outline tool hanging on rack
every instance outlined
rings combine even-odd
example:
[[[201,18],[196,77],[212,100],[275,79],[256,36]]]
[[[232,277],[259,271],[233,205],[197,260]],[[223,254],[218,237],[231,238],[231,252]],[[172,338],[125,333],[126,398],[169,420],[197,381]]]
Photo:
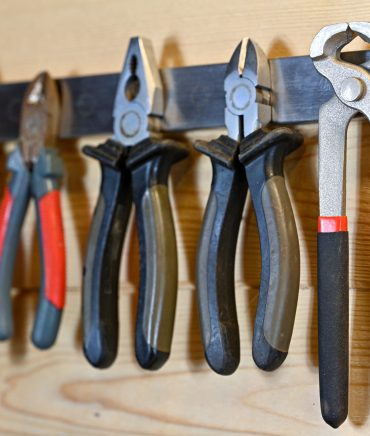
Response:
[[[320,393],[321,409],[324,420],[333,427],[339,427],[348,415],[348,369],[349,279],[349,264],[348,230],[346,211],[346,148],[348,124],[356,114],[361,113],[369,120],[370,114],[370,73],[360,65],[345,62],[341,57],[341,50],[358,36],[370,43],[370,23],[358,22],[337,24],[325,27],[315,37],[311,46],[311,57],[318,72],[328,79],[334,89],[335,95],[320,107],[319,122],[319,204],[320,214],[318,222],[318,322]]]
[[[118,278],[122,246],[133,199],[135,204],[140,253],[140,284],[136,326],[136,357],[142,368],[157,369],[165,363],[170,354],[175,314],[177,290],[177,260],[176,237],[168,191],[168,178],[171,166],[188,155],[188,148],[173,141],[156,139],[151,134],[155,128],[155,123],[163,114],[163,88],[150,42],[142,38],[131,38],[117,90],[113,114],[114,120],[114,138],[97,147],[83,147],[86,154],[99,160],[102,172],[100,193],[90,230],[83,280],[83,305],[84,353],[92,365],[103,368],[112,364],[117,354],[118,342]]]
[[[10,294],[16,253],[19,242],[21,229],[31,197],[35,199],[42,276],[39,300],[32,335],[32,342],[39,348],[49,348],[54,342],[58,332],[65,300],[66,276],[66,266],[63,229],[58,179],[63,175],[62,163],[54,147],[57,135],[60,111],[59,93],[55,81],[45,72],[38,75],[28,87],[23,99],[21,116],[19,144],[8,158],[7,167],[11,174],[10,180],[6,186],[0,209],[0,339],[7,339],[12,336],[13,328],[11,300]]]
[[[201,141],[195,142],[195,148],[211,158],[213,173],[212,183],[199,242],[197,262],[197,292],[203,342],[206,358],[211,367],[220,374],[231,374],[236,370],[240,359],[239,333],[234,292],[234,274],[236,243],[248,186],[250,190],[259,228],[262,262],[260,291],[253,337],[253,358],[259,367],[266,370],[274,370],[283,362],[287,354],[293,329],[299,286],[299,245],[294,216],[284,181],[283,164],[285,156],[300,146],[303,140],[301,135],[287,128],[265,129],[271,119],[270,93],[271,87],[269,64],[263,52],[253,40],[244,39],[237,47],[227,67],[224,81],[225,101],[225,123],[229,134],[209,142]]]

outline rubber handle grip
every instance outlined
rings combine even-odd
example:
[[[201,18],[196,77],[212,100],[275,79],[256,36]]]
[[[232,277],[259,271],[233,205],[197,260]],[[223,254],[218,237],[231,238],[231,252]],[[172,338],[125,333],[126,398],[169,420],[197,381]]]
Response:
[[[36,211],[38,219],[38,228],[42,278],[38,305],[32,333],[32,341],[34,345],[41,349],[46,349],[53,345],[56,339],[60,324],[63,308],[65,303],[66,285],[66,267],[65,246],[61,207],[59,190],[53,190],[48,192],[40,198],[36,199]]]
[[[133,198],[135,204],[140,256],[140,273],[139,296],[137,310],[135,350],[137,360],[142,368],[154,370],[160,368],[169,358],[171,347],[175,317],[178,279],[177,272],[177,260],[176,237],[174,224],[167,186],[170,169],[175,162],[187,156],[188,152],[185,147],[170,141],[158,143],[148,140],[133,147],[128,156],[127,164],[131,170]]]
[[[234,274],[236,247],[240,224],[247,191],[247,183],[243,167],[238,163],[235,168],[229,168],[221,164],[215,159],[211,158],[213,173],[211,189],[203,221],[198,247],[196,277],[197,295],[202,337],[206,360],[212,369],[219,374],[226,375],[232,374],[238,367],[240,359],[240,349],[239,332],[235,300]]]
[[[348,330],[349,320],[349,258],[348,235],[347,231],[318,233],[318,324],[319,358],[320,398],[322,416],[327,423],[335,428],[339,427],[346,419],[348,412],[348,384],[349,350]]]
[[[38,157],[31,170],[31,195],[35,199],[41,264],[41,282],[38,305],[32,333],[32,341],[34,345],[41,349],[49,348],[55,342],[61,320],[62,310],[64,305],[66,289],[66,266],[64,236],[60,201],[59,180],[63,174],[63,165],[56,148],[45,147],[40,150]]]
[[[13,333],[13,324],[11,298],[10,291],[11,291],[15,260],[22,226],[30,198],[30,172],[24,165],[18,148],[8,158],[7,166],[11,173],[11,177],[8,184],[5,188],[0,208],[0,340],[5,340],[10,338]]]
[[[105,368],[111,365],[116,358],[118,346],[118,282],[122,247],[132,204],[130,176],[128,171],[124,168],[118,170],[102,163],[101,165],[102,177],[99,197],[90,228],[88,243],[83,275],[83,331],[84,353],[89,362],[94,366],[100,368]]]
[[[285,183],[283,170],[284,156],[302,143],[302,137],[285,128],[280,128],[272,131],[259,131],[244,140],[241,145],[240,159],[244,163],[249,187],[256,216],[260,240],[261,262],[260,290],[254,327],[253,346],[252,350],[255,363],[261,369],[271,371],[279,367],[286,358],[293,330],[299,290],[300,270],[300,258],[298,236],[293,211]]]

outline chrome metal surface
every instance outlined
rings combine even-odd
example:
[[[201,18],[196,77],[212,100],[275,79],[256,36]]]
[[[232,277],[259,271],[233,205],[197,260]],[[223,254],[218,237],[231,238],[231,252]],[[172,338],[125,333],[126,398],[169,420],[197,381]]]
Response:
[[[315,68],[330,82],[336,94],[329,101],[321,106],[319,118],[319,192],[320,216],[346,216],[346,152],[347,130],[350,120],[359,112],[363,114],[369,119],[370,111],[370,73],[362,66],[352,64],[341,60],[341,50],[355,38],[359,36],[366,41],[370,41],[370,23],[342,23],[325,27],[317,35],[314,39],[311,48],[311,55]]]
[[[338,98],[346,105],[361,112],[368,118],[370,117],[370,97],[367,96],[367,90],[370,89],[370,74],[367,70],[360,66],[345,62],[341,58],[341,50],[355,38],[358,36],[366,41],[370,41],[370,23],[364,23],[341,23],[323,28],[314,39],[311,48],[311,56],[316,69],[325,77],[329,80]],[[342,84],[355,79],[359,80],[365,89],[362,98],[357,98],[353,100],[348,100],[343,98],[342,89]]]
[[[356,101],[360,99],[363,95],[364,91],[364,84],[361,79],[353,77],[349,77],[342,82],[340,92],[342,99],[346,100],[348,102]]]
[[[228,136],[238,141],[264,125],[268,124],[271,119],[270,92],[271,85],[269,64],[265,55],[256,42],[245,37],[236,48],[226,69],[224,84],[225,98],[226,105],[225,112],[225,122],[228,132]]]
[[[334,95],[329,101],[321,106],[319,120],[319,210],[320,216],[342,216],[346,215],[346,136],[349,122],[357,111],[342,104]]]
[[[163,116],[163,92],[161,80],[155,60],[151,42],[144,38],[136,37],[131,39],[127,50],[124,64],[117,87],[113,113],[114,123],[114,139],[128,146],[134,145],[149,136],[149,116]]]
[[[59,93],[55,82],[47,72],[42,72],[30,83],[25,92],[22,104],[20,126],[20,146],[23,159],[27,164],[31,164],[37,160],[41,149],[46,145],[50,146],[54,144],[58,133],[59,113]]]

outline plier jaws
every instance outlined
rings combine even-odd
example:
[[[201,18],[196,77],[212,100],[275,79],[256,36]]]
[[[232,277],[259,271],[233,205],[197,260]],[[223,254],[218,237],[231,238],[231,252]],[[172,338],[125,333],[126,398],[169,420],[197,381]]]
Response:
[[[227,67],[225,76],[224,85],[226,107],[225,108],[225,122],[228,132],[228,136],[239,141],[250,133],[267,124],[271,121],[270,90],[271,86],[270,71],[267,58],[256,42],[248,38],[244,38],[236,48]]]
[[[322,29],[314,39],[310,51],[310,55],[317,70],[325,77],[329,80],[335,92],[337,98],[345,105],[364,114],[369,120],[370,116],[370,110],[368,90],[370,89],[370,74],[367,69],[360,66],[343,61],[340,56],[342,49],[359,35],[365,41],[370,42],[370,27],[368,23],[360,22],[344,23],[328,26]]]
[[[151,122],[153,118],[162,116],[164,111],[164,101],[162,84],[159,73],[155,60],[154,53],[151,41],[145,38],[134,37],[130,39],[123,67],[119,81],[115,100],[113,116],[114,118],[114,139],[128,146],[132,146],[149,136],[150,130],[152,130]]]
[[[55,82],[47,72],[41,72],[31,83],[27,89],[22,103],[20,129],[20,144],[24,162],[30,165],[36,161],[41,149],[46,145],[53,145],[56,139],[59,125],[60,105],[58,88]]]

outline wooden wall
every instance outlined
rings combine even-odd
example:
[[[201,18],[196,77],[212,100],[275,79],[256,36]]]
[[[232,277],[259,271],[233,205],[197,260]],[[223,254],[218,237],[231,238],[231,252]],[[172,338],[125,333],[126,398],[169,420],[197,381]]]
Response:
[[[317,152],[316,126],[304,128],[306,145],[287,160],[286,174],[293,199],[299,231],[302,264],[301,289],[291,351],[283,367],[274,373],[264,373],[256,368],[251,357],[252,328],[258,295],[259,275],[258,238],[254,217],[248,202],[240,235],[236,269],[238,309],[242,349],[241,365],[234,375],[225,378],[214,374],[205,363],[200,339],[194,292],[194,270],[196,246],[211,176],[210,161],[193,153],[191,159],[178,165],[172,177],[180,264],[180,283],[172,358],[162,370],[152,373],[141,370],[135,362],[133,348],[133,329],[138,278],[138,253],[136,232],[131,226],[125,246],[120,277],[121,317],[119,358],[109,370],[99,371],[89,366],[82,354],[80,323],[81,270],[90,218],[98,192],[100,175],[97,164],[81,155],[81,144],[100,142],[101,138],[83,138],[77,143],[62,143],[60,148],[67,172],[63,190],[63,206],[68,254],[68,300],[57,345],[50,351],[40,352],[32,346],[29,339],[39,280],[36,238],[33,209],[28,213],[17,263],[14,296],[15,336],[10,342],[0,344],[0,434],[75,435],[144,434],[189,435],[263,434],[274,435],[325,435],[333,432],[321,419],[318,392],[316,305],[315,289],[316,282]],[[4,82],[28,80],[45,68],[56,77],[120,71],[129,36],[141,35],[152,39],[161,67],[226,62],[242,36],[252,36],[271,57],[308,54],[312,38],[323,25],[344,21],[364,21],[370,17],[370,2],[364,1],[329,0],[325,2],[288,0],[259,1],[183,0],[130,1],[124,0],[33,0],[2,0],[0,4],[0,80]],[[335,434],[370,434],[370,129],[369,124],[354,121],[349,130],[348,157],[348,210],[350,230],[351,339],[350,410],[348,420]],[[187,139],[215,137],[219,131],[190,133]],[[1,185],[5,183],[4,157],[1,153]]]

